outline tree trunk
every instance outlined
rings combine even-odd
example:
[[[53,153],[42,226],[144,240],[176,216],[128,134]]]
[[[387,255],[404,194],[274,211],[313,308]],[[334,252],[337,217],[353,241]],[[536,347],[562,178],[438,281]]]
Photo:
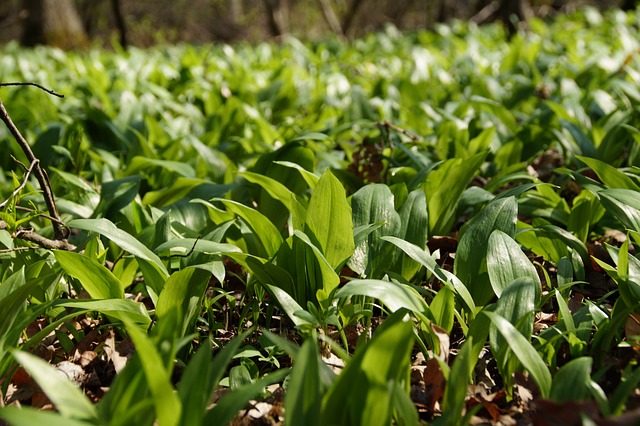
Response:
[[[326,22],[330,28],[336,35],[340,36],[344,36],[343,29],[337,16],[329,0],[318,0],[324,18]]]
[[[38,44],[46,44],[65,49],[88,47],[89,41],[73,0],[23,0],[23,9],[28,13],[24,23],[21,43],[26,46],[34,46]]]
[[[120,0],[112,0],[111,3],[112,9],[116,23],[120,36],[120,44],[123,49],[127,49],[128,45],[127,30],[126,23],[122,12]]]
[[[624,0],[621,5],[621,9],[626,11],[635,10],[636,6],[636,0]]]
[[[517,23],[526,21],[522,0],[501,0],[500,11],[501,18],[508,31],[509,37],[515,35],[518,29],[517,27]]]
[[[277,37],[284,35],[288,32],[288,17],[289,9],[288,0],[263,0],[263,4],[267,13],[267,22],[269,30],[272,36]]]

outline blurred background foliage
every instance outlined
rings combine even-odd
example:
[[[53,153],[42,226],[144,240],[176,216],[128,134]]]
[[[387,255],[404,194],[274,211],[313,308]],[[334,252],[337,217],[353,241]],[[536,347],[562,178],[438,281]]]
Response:
[[[636,6],[635,0],[595,0],[589,1],[557,0],[173,0],[3,0],[0,4],[0,43],[18,40],[25,46],[46,44],[68,49],[95,46],[134,46],[145,47],[160,43],[190,43],[260,41],[292,35],[303,40],[316,39],[334,34],[343,37],[350,38],[381,29],[389,23],[403,30],[430,28],[438,23],[456,19],[474,22],[479,24],[502,20],[511,33],[533,16],[545,18],[589,5],[601,8],[618,7],[628,10]]]

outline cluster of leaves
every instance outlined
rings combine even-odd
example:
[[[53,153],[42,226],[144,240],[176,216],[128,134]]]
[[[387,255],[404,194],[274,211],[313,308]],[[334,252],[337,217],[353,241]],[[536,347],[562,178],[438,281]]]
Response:
[[[22,88],[3,88],[3,99],[49,173],[60,209],[78,252],[37,248],[12,236],[22,225],[51,236],[37,189],[29,182],[20,194],[13,190],[23,180],[14,160],[25,160],[7,133],[0,133],[4,153],[0,188],[8,200],[1,214],[0,375],[6,404],[0,414],[8,423],[101,424],[227,424],[252,398],[263,397],[286,377],[284,402],[275,395],[274,416],[296,424],[416,424],[422,421],[459,425],[477,416],[500,422],[502,415],[537,417],[538,424],[553,424],[555,414],[565,423],[615,416],[637,404],[640,297],[640,263],[633,248],[640,243],[639,165],[640,73],[638,14],[587,10],[546,23],[532,20],[530,31],[506,41],[501,27],[458,23],[407,36],[390,30],[347,44],[333,40],[304,45],[292,39],[277,46],[174,46],[142,51],[68,54],[44,48],[27,51],[8,44],[0,60],[0,81],[37,81],[66,94],[62,101]],[[13,407],[53,403],[58,413]],[[34,379],[46,397],[31,389]]]

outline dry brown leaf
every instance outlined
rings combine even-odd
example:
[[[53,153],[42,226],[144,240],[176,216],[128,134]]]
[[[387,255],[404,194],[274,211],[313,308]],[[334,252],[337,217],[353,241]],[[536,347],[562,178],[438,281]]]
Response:
[[[443,395],[445,387],[446,381],[437,359],[432,358],[427,361],[426,367],[424,371],[423,378],[425,385],[426,394],[425,403],[427,410],[432,413],[435,411],[436,404]]]

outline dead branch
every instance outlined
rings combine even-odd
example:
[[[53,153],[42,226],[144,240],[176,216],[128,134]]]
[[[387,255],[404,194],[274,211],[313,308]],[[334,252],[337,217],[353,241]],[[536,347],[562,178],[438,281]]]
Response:
[[[60,98],[64,98],[64,95],[60,94],[57,93],[37,83],[31,82],[13,82],[9,83],[0,83],[0,87],[9,86],[34,86],[52,95],[56,96]]]
[[[19,228],[14,232],[12,234],[12,238],[30,242],[35,244],[42,248],[53,250],[60,250],[75,251],[77,247],[65,240],[50,239],[42,236],[31,229],[23,228]],[[0,230],[9,230],[6,222],[0,220]]]
[[[402,128],[397,126],[390,122],[386,120],[381,122],[377,123],[379,127],[385,128],[388,130],[392,130],[405,136],[415,142],[417,142],[421,140],[419,136],[413,134]]]
[[[49,215],[54,219],[52,223],[54,231],[54,236],[56,240],[67,240],[70,231],[64,225],[60,218],[55,201],[49,180],[45,170],[41,166],[38,160],[35,156],[30,146],[11,119],[1,99],[0,100],[0,118],[5,124],[27,157],[30,163],[35,165],[33,172],[39,183]],[[0,83],[0,87],[12,85],[14,86],[33,85],[55,96],[62,97],[64,96],[43,87],[36,83]]]

